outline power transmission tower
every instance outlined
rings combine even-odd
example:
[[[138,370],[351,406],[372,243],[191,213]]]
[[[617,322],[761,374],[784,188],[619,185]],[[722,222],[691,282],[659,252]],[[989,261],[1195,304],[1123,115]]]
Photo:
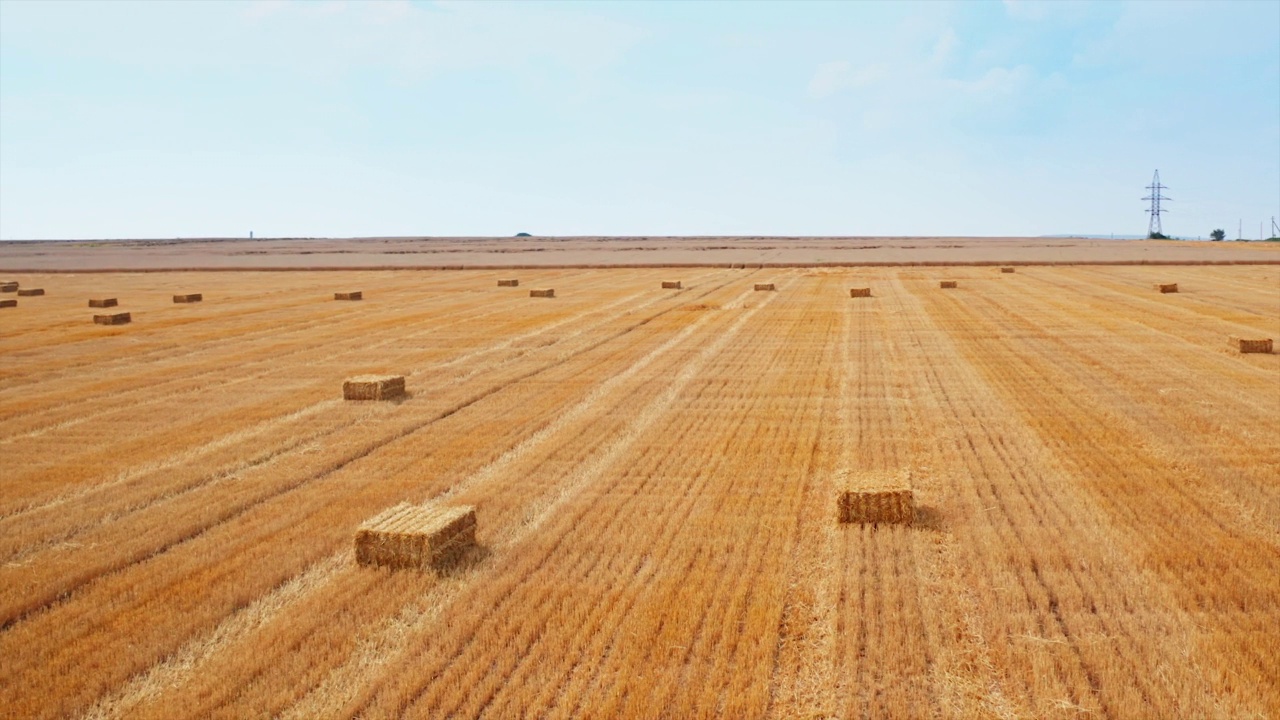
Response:
[[[1153,183],[1145,188],[1150,192],[1147,197],[1141,199],[1145,201],[1150,201],[1149,237],[1153,235],[1163,235],[1160,214],[1165,211],[1161,206],[1161,201],[1168,201],[1172,199],[1162,195],[1161,190],[1168,188],[1160,183],[1158,169],[1154,172]]]

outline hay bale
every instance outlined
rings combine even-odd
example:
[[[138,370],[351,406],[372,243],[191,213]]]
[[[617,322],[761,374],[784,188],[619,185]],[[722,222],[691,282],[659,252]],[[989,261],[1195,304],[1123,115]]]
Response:
[[[190,294],[173,295],[173,303],[193,303],[202,301],[202,294],[198,293]]]
[[[555,298],[554,289],[534,289],[530,291],[530,297],[543,298]]]
[[[682,289],[682,281],[663,281],[661,285],[663,289]]]
[[[0,301],[0,308],[13,307],[17,306],[17,299],[5,299]]]
[[[945,289],[954,289],[958,287],[958,282],[953,280],[951,281],[940,281],[940,288]]]
[[[757,283],[753,286],[755,291],[775,291],[775,283]]]
[[[6,293],[15,292],[19,289],[19,283],[15,281],[16,282],[8,282],[0,283],[0,292]]]
[[[1015,268],[1011,267],[1001,267],[999,272],[1003,273],[1010,274],[1015,272]]]
[[[388,376],[366,375],[353,377],[346,380],[343,385],[343,397],[347,400],[388,400],[403,396],[405,392],[405,376]]]
[[[519,287],[519,279],[509,279],[503,280],[501,279],[497,281],[497,287]]]
[[[1177,283],[1173,283],[1161,284],[1157,283],[1153,287],[1161,293],[1178,293],[1178,287]]]
[[[122,313],[104,314],[102,315],[96,314],[92,317],[95,324],[110,325],[119,325],[126,324],[131,322],[131,316],[129,312],[120,312]]]
[[[114,307],[118,305],[118,302],[116,298],[103,298],[101,299],[89,299],[88,306],[92,308],[103,308]]]
[[[443,568],[453,564],[475,545],[476,518],[474,506],[416,506],[401,502],[372,518],[359,527],[355,536],[355,552],[358,565],[379,566],[397,569],[412,568],[416,569]]]
[[[1257,339],[1246,339],[1235,336],[1229,336],[1229,345],[1235,350],[1241,353],[1258,353],[1269,354],[1273,352],[1273,342],[1271,338]]]
[[[850,298],[871,297],[871,289],[869,288],[850,288]]]
[[[838,522],[845,523],[881,524],[879,523],[912,524],[915,519],[915,504],[912,490],[900,488],[893,489],[859,490],[849,490],[841,492],[838,497]]]
[[[42,296],[46,293],[43,289],[37,288],[25,288],[16,290],[18,296],[22,297],[29,296]]]
[[[334,300],[362,300],[362,291],[356,291],[352,292],[334,292]]]

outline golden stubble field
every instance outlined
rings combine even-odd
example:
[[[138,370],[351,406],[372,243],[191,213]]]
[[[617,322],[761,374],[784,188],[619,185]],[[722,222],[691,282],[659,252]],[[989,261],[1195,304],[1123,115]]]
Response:
[[[1280,270],[1276,266],[1186,267],[883,268],[879,269],[422,271],[24,275],[14,278],[47,291],[0,312],[0,706],[6,716],[123,718],[512,717],[1280,717],[1280,355],[1237,355],[1226,348],[1227,335],[1280,338]],[[389,571],[356,566],[352,538],[360,523],[400,501],[474,504],[483,552],[452,572]],[[836,524],[836,492],[910,471],[921,514],[915,526]],[[362,373],[405,374],[410,396],[401,402],[343,402],[342,379]],[[116,296],[131,325],[94,326],[87,299]],[[203,292],[203,303],[174,305],[172,294]],[[529,287],[555,287],[555,299],[528,298]],[[1155,293],[1154,282],[1179,282],[1179,294]],[[363,290],[361,302],[332,301],[344,290]],[[851,286],[871,286],[874,297],[850,299]],[[513,274],[521,288],[495,287]]]

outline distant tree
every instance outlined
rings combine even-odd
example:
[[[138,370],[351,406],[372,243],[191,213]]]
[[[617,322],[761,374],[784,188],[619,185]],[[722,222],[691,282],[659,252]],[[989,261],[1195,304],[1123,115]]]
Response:
[[[515,237],[531,237],[531,234],[530,234],[526,232],[518,232]]]
[[[1225,229],[1215,229],[1210,233],[1211,241],[1223,241],[1225,238]]]
[[[1150,232],[1148,238],[1148,239],[1152,239],[1165,240],[1170,238],[1162,233],[1158,232]]]

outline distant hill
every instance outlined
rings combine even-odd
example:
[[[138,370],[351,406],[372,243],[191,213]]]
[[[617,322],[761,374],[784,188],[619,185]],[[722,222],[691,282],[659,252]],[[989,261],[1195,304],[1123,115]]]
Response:
[[[1055,239],[1064,238],[1097,239],[1134,240],[1145,239],[1147,235],[1123,235],[1101,234],[1052,234],[1037,236],[1043,238]]]

